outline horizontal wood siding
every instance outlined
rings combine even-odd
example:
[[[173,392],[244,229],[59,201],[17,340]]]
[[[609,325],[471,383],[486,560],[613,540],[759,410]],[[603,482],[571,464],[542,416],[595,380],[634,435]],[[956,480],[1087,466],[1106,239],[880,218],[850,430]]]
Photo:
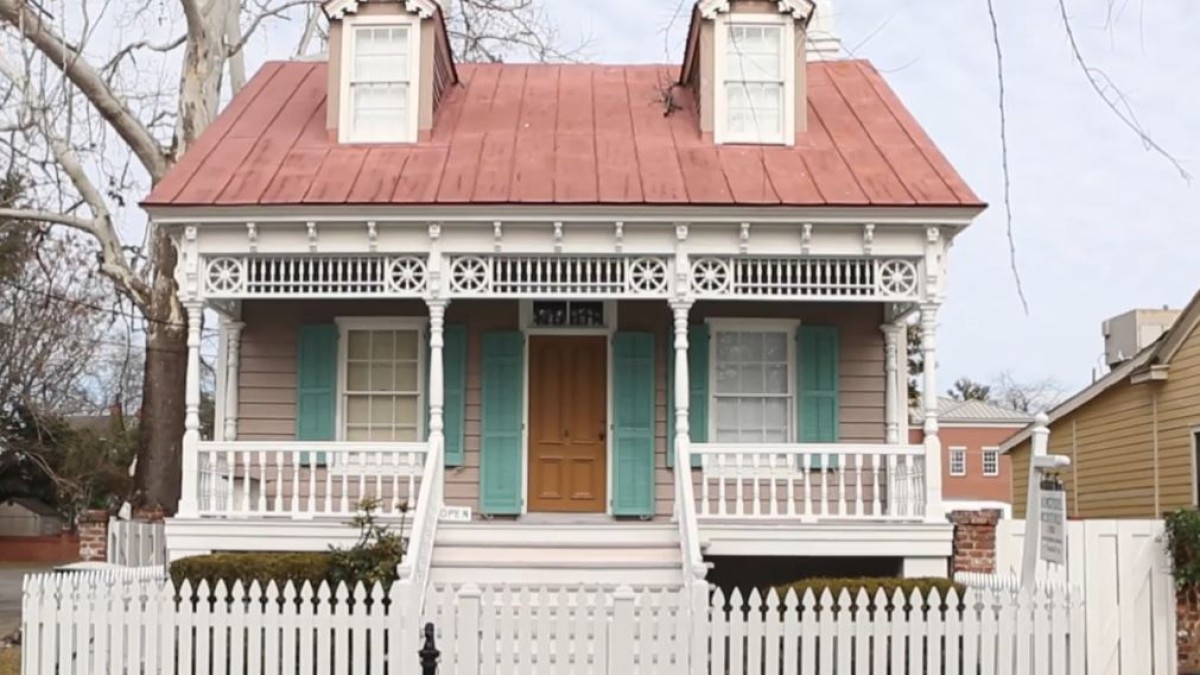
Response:
[[[1193,331],[1170,362],[1167,381],[1133,384],[1127,379],[1051,425],[1049,453],[1070,456],[1073,466],[1060,474],[1067,481],[1069,514],[1075,518],[1157,518],[1167,511],[1193,504],[1192,486],[1194,478],[1192,432],[1200,423],[1200,331]],[[1014,511],[1017,518],[1024,517],[1028,477],[1029,441],[1010,450],[1013,459]]]
[[[380,301],[358,302],[331,301],[325,302],[245,302],[241,371],[239,383],[239,438],[243,440],[291,440],[295,430],[295,344],[298,327],[305,323],[333,322],[336,317],[371,316],[427,317],[424,303],[411,301]],[[840,338],[839,435],[842,442],[882,443],[885,439],[884,352],[881,306],[863,304],[740,303],[698,302],[691,315],[694,323],[717,317],[760,318],[792,318],[804,323],[838,326]],[[478,508],[480,433],[480,348],[482,332],[494,330],[516,330],[519,326],[517,301],[455,301],[448,309],[447,322],[468,325],[468,339],[466,375],[464,463],[446,470],[446,503]],[[669,518],[672,509],[673,477],[666,465],[667,430],[666,363],[672,349],[669,306],[662,301],[621,302],[618,311],[619,330],[652,332],[655,337],[655,513],[658,518]]]

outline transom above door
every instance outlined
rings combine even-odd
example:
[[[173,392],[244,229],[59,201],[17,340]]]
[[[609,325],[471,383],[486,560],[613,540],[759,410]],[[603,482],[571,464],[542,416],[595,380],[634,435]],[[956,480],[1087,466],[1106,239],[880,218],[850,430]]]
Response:
[[[607,338],[603,336],[557,335],[532,335],[529,342],[529,364],[528,503],[530,512],[605,512],[607,491]]]

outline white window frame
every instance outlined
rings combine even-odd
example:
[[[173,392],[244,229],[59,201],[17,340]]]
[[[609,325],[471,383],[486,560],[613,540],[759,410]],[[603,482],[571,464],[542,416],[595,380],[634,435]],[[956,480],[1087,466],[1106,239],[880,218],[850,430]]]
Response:
[[[796,55],[794,19],[788,14],[748,13],[722,13],[714,20],[713,99],[713,116],[714,143],[719,144],[741,144],[794,146],[795,142],[796,104]],[[771,138],[734,135],[728,129],[727,106],[727,93],[725,89],[726,57],[729,47],[728,33],[730,25],[779,25],[782,35],[783,82],[782,137]]]
[[[952,446],[948,448],[949,454],[947,464],[949,475],[956,477],[963,477],[967,475],[967,448],[962,446]],[[960,470],[956,471],[954,459],[956,454],[962,458],[962,465]]]
[[[710,413],[708,417],[708,437],[712,443],[716,443],[717,431],[717,343],[716,334],[720,332],[786,332],[788,398],[792,401],[789,410],[786,444],[795,444],[797,440],[796,399],[797,395],[796,376],[797,359],[796,346],[796,332],[801,325],[799,321],[784,319],[722,318],[705,319],[709,328],[708,361],[708,399]]]
[[[417,443],[424,442],[426,435],[425,403],[427,394],[426,388],[428,361],[427,333],[428,319],[415,317],[339,317],[334,320],[338,328],[338,345],[337,384],[335,413],[336,437],[338,441],[346,441],[345,425],[348,360],[348,333],[353,330],[415,330],[418,336],[418,350]]]
[[[1192,485],[1192,502],[1193,506],[1200,506],[1200,484],[1198,484],[1198,463],[1200,463],[1200,430],[1200,426],[1192,426],[1189,431],[1191,452],[1191,474],[1190,481]]]
[[[421,22],[410,15],[357,15],[347,17],[343,20],[339,91],[339,108],[338,139],[340,143],[413,143],[417,142],[420,109],[421,41]],[[356,134],[353,128],[353,105],[351,84],[356,46],[357,28],[366,27],[405,27],[408,32],[408,119],[405,124],[397,124],[398,133],[384,137],[376,137]]]
[[[995,477],[999,476],[1000,470],[1000,452],[998,447],[982,447],[981,470],[984,477]],[[995,458],[994,465],[994,471],[988,471],[988,455],[990,454]]]

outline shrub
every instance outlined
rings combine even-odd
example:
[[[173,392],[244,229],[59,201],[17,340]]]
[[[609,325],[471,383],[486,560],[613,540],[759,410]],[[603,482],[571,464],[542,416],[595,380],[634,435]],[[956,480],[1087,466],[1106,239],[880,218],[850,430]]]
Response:
[[[864,589],[873,603],[877,592],[880,588],[885,592],[890,602],[896,590],[900,589],[907,601],[915,589],[924,599],[932,589],[937,589],[939,595],[943,600],[952,587],[961,595],[965,587],[947,578],[911,578],[877,577],[875,578],[816,578],[800,580],[774,587],[781,596],[794,589],[798,597],[802,597],[806,591],[811,589],[815,597],[819,599],[824,590],[828,589],[836,601],[843,589],[856,599],[860,588]]]
[[[1166,546],[1171,560],[1172,568],[1177,588],[1182,590],[1200,587],[1200,511],[1193,509],[1179,509],[1168,514],[1165,519]]]
[[[369,499],[361,501],[351,525],[359,529],[359,537],[354,545],[346,549],[330,548],[331,562],[330,575],[331,581],[351,584],[361,582],[368,587],[378,583],[388,586],[397,579],[397,568],[402,561],[407,549],[407,543],[403,536],[407,506],[401,506],[402,519],[399,532],[391,532],[388,527],[376,521],[377,500]]]
[[[173,562],[170,567],[170,576],[177,587],[186,579],[194,586],[204,579],[212,586],[222,579],[228,585],[240,581],[247,586],[256,580],[264,587],[273,580],[281,587],[289,580],[299,587],[306,581],[316,586],[323,581],[332,581],[332,556],[327,552],[281,553],[274,552],[257,552],[253,553],[220,553],[188,557]]]

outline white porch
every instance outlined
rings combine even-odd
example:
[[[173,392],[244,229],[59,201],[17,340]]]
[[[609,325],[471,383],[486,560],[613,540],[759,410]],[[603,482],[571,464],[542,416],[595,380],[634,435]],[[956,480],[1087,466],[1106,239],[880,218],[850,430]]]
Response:
[[[674,468],[674,520],[684,574],[703,575],[702,546],[712,555],[732,545],[776,555],[796,555],[797,541],[828,541],[828,531],[853,532],[844,541],[806,551],[806,555],[948,556],[949,534],[941,507],[941,455],[937,437],[935,369],[925,367],[926,442],[908,445],[905,322],[919,312],[926,364],[936,364],[936,318],[942,295],[942,262],[949,234],[964,222],[881,222],[753,223],[623,223],[566,229],[561,222],[469,222],[414,228],[411,223],[370,221],[361,231],[346,224],[217,222],[182,228],[180,277],[191,324],[183,493],[179,512],[168,527],[173,555],[208,550],[323,548],[349,531],[343,523],[361,498],[378,498],[387,518],[398,517],[401,503],[412,534],[411,565],[427,574],[445,505],[445,331],[447,306],[459,300],[538,298],[598,301],[657,300],[671,307],[671,373]],[[877,303],[883,307],[886,433],[881,442],[777,443],[693,442],[689,427],[689,323],[697,301]],[[242,302],[271,299],[324,300],[419,298],[428,309],[427,439],[416,443],[239,440],[238,432],[239,335],[250,317],[241,315]],[[199,316],[206,306],[223,314],[217,406],[219,441],[201,441],[199,433]],[[484,249],[493,253],[463,255],[453,251]],[[872,549],[861,542],[888,542]],[[324,457],[320,471],[311,458]]]

